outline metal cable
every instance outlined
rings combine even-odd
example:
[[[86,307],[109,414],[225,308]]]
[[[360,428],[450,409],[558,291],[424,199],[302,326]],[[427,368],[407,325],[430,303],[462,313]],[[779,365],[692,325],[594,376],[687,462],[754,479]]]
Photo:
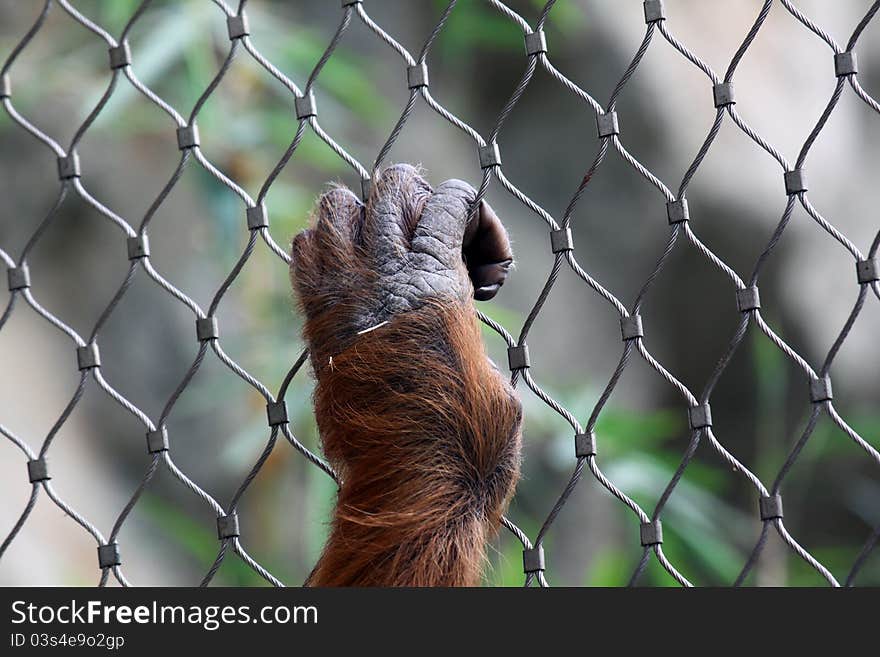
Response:
[[[289,386],[308,358],[303,351],[280,384],[277,398],[224,349],[214,321],[228,293],[259,247],[278,257],[277,275],[286,277],[290,258],[271,235],[267,224],[252,227],[243,221],[248,210],[260,209],[309,129],[367,184],[389,157],[420,99],[436,116],[466,134],[482,157],[477,202],[493,188],[508,194],[552,236],[570,230],[571,242],[546,256],[554,258],[545,282],[517,332],[480,313],[478,317],[512,348],[523,346],[559,279],[570,269],[586,294],[596,294],[610,304],[612,320],[621,322],[624,345],[621,356],[592,409],[568,409],[547,392],[527,366],[511,372],[513,386],[520,381],[574,432],[578,451],[572,471],[533,541],[507,517],[502,522],[527,551],[540,551],[555,522],[586,473],[634,514],[643,550],[629,583],[635,586],[652,558],[682,587],[693,584],[665,555],[660,524],[666,506],[702,444],[736,472],[762,503],[754,526],[758,539],[733,585],[743,585],[760,557],[772,526],[787,546],[832,586],[839,585],[834,575],[793,537],[772,505],[823,414],[878,466],[880,453],[835,410],[828,377],[835,359],[872,295],[880,301],[880,282],[869,277],[860,282],[856,301],[821,365],[815,368],[764,319],[758,302],[745,294],[757,289],[760,274],[783,238],[798,203],[825,237],[844,249],[859,266],[877,257],[880,231],[865,254],[812,203],[800,176],[813,146],[848,89],[878,116],[880,105],[858,82],[856,71],[838,70],[831,97],[791,165],[783,153],[750,126],[747,117],[763,110],[758,99],[731,99],[735,73],[763,28],[774,2],[765,0],[728,64],[723,78],[674,34],[661,2],[645,2],[646,34],[609,92],[606,107],[553,63],[544,32],[556,0],[548,0],[537,12],[534,24],[499,0],[484,0],[521,31],[527,47],[522,73],[484,137],[434,96],[427,78],[429,53],[457,7],[457,0],[449,0],[426,35],[416,59],[393,35],[371,17],[363,1],[342,2],[339,24],[302,86],[260,52],[245,19],[246,0],[234,11],[223,0],[212,0],[229,27],[230,43],[222,63],[189,112],[181,112],[139,80],[126,40],[133,27],[151,11],[151,0],[139,3],[117,39],[67,0],[56,0],[65,15],[111,49],[111,67],[103,94],[76,129],[67,148],[16,110],[11,91],[0,99],[9,119],[59,159],[60,180],[53,204],[20,248],[4,244],[0,256],[11,277],[28,270],[28,254],[61,219],[60,210],[70,197],[77,197],[119,230],[119,249],[145,244],[148,226],[189,167],[199,167],[241,201],[242,230],[249,230],[246,246],[209,301],[201,304],[155,268],[149,250],[129,256],[130,265],[85,340],[58,314],[38,301],[42,280],[14,286],[0,320],[0,333],[10,317],[27,307],[66,336],[76,349],[81,375],[65,409],[36,449],[38,437],[22,437],[0,424],[0,433],[23,453],[29,464],[46,458],[59,432],[91,384],[112,403],[129,412],[149,434],[163,435],[179,398],[184,395],[206,358],[216,358],[226,370],[261,395],[269,407],[283,405]],[[723,444],[723,426],[713,425],[709,411],[712,392],[753,327],[799,368],[810,391],[810,417],[769,488]],[[697,234],[691,224],[686,196],[727,118],[747,139],[779,165],[786,182],[786,203],[780,219],[748,275],[741,275],[717,256],[710,242]],[[601,471],[595,442],[598,422],[632,360],[641,360],[682,400],[689,423],[688,434],[677,439],[683,453],[678,466],[649,515]],[[675,251],[690,250],[725,277],[731,302],[738,301],[742,314],[699,397],[649,350],[640,312],[656,280],[663,275]],[[668,48],[706,76],[714,88],[716,113],[697,152],[676,184],[666,184],[627,148],[616,116],[622,93],[646,59],[658,48]],[[138,275],[189,309],[199,337],[190,363],[155,421],[105,378],[98,355],[98,335],[120,306]],[[500,156],[482,159],[487,149],[501,148],[503,127],[536,77],[541,75],[580,103],[588,119],[597,121],[599,136],[595,155],[583,161],[584,172],[559,221],[507,177]],[[178,136],[181,158],[138,223],[127,212],[111,209],[83,183],[77,148],[124,80],[148,103],[166,114]],[[658,214],[667,214],[670,224],[654,265],[630,305],[619,299],[608,282],[601,284],[575,256],[576,237],[588,230],[578,216],[578,207],[610,157],[618,157],[659,195]],[[315,98],[321,98],[321,74],[356,19],[401,59],[400,79],[410,90],[399,117],[375,157],[370,171],[319,124]],[[26,525],[43,489],[50,500],[94,539],[105,555],[99,559],[101,586],[112,576],[124,587],[130,584],[112,550],[125,536],[126,521],[163,467],[217,518],[220,546],[201,583],[208,586],[230,552],[273,586],[283,585],[244,546],[238,505],[278,444],[279,432],[290,446],[338,483],[336,472],[292,434],[286,421],[270,422],[264,447],[226,505],[216,499],[174,463],[172,444],[149,454],[143,476],[118,513],[108,539],[85,516],[64,500],[47,477],[33,479],[28,503],[0,547],[0,558]],[[251,67],[280,82],[298,121],[289,145],[253,196],[209,159],[212,135],[205,135],[205,150],[194,129],[204,104],[226,80],[232,65]],[[840,55],[849,54],[880,9],[880,0],[874,2],[854,29],[843,52],[835,39],[788,0],[779,0],[789,16]],[[55,2],[48,0],[4,61],[0,73],[13,80],[17,57],[41,31]],[[879,541],[880,526],[873,528],[844,582],[850,586]],[[525,584],[549,585],[543,567],[525,572]]]

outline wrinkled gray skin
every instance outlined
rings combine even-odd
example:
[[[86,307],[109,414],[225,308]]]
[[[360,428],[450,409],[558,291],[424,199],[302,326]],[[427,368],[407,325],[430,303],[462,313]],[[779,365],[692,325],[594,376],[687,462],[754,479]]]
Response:
[[[467,183],[460,180],[451,180],[441,183],[431,194],[429,185],[408,165],[397,165],[405,174],[401,176],[384,174],[393,181],[381,187],[378,199],[369,203],[364,242],[374,252],[379,275],[378,303],[374,319],[378,322],[385,321],[392,315],[417,308],[427,299],[443,295],[463,300],[472,297],[473,289],[462,256],[462,243],[470,205],[475,197],[475,190]],[[421,199],[426,199],[419,219],[409,239],[401,208],[403,196],[416,207]]]
[[[506,231],[487,204],[481,203],[476,213],[469,212],[476,196],[474,188],[462,180],[447,180],[433,189],[412,165],[398,164],[384,170],[377,181],[365,207],[354,193],[343,187],[331,189],[320,199],[314,227],[299,234],[294,240],[292,271],[307,313],[311,316],[326,309],[326,304],[346,304],[345,322],[350,326],[339,327],[341,341],[391,319],[394,315],[419,308],[427,301],[442,298],[464,302],[474,296],[479,299],[490,299],[503,283],[512,260]],[[302,258],[305,249],[317,249],[319,271],[315,271],[315,258]],[[375,276],[365,276],[363,271],[374,272]]]

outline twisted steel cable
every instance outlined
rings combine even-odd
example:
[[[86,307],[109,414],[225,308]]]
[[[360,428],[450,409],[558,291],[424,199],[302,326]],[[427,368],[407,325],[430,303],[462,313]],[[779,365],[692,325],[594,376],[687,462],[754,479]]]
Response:
[[[98,543],[101,586],[112,575],[122,586],[131,584],[121,568],[119,544],[126,522],[162,466],[217,517],[219,549],[200,584],[208,586],[231,551],[269,584],[282,585],[244,546],[239,504],[282,438],[309,462],[338,482],[336,472],[292,434],[284,401],[290,384],[309,356],[303,351],[281,382],[277,396],[224,350],[216,321],[217,311],[260,243],[280,261],[278,271],[285,274],[290,258],[272,236],[265,203],[274,183],[294,156],[309,129],[359,177],[365,195],[380,166],[386,162],[419,101],[474,142],[481,171],[476,202],[496,183],[547,229],[553,259],[547,278],[518,331],[512,331],[479,312],[480,319],[503,338],[511,353],[526,353],[528,336],[562,275],[569,269],[588,291],[608,303],[621,327],[623,346],[619,360],[592,409],[569,410],[542,387],[530,370],[529,362],[511,369],[512,385],[521,382],[574,432],[576,459],[571,472],[533,541],[507,517],[502,523],[524,547],[525,582],[548,586],[543,543],[586,472],[636,517],[642,552],[629,580],[635,586],[652,558],[682,587],[692,583],[663,553],[662,514],[701,445],[706,444],[758,494],[760,534],[734,584],[744,583],[760,557],[772,526],[787,546],[833,586],[840,580],[790,533],[783,520],[780,491],[823,414],[875,463],[880,465],[876,442],[861,436],[836,410],[829,380],[832,364],[872,295],[880,300],[876,268],[880,230],[865,254],[810,201],[803,173],[812,146],[825,129],[848,86],[870,111],[880,115],[880,103],[859,84],[853,52],[862,34],[880,10],[880,0],[870,6],[842,49],[831,35],[788,0],[778,2],[788,15],[829,47],[834,57],[836,81],[829,100],[792,164],[781,151],[749,125],[746,116],[756,103],[733,95],[734,75],[764,26],[774,2],[765,0],[721,77],[676,35],[661,0],[644,1],[645,35],[614,85],[604,106],[552,62],[544,28],[556,2],[549,0],[539,9],[533,25],[501,0],[485,1],[522,32],[526,51],[523,72],[484,137],[432,94],[428,73],[431,49],[457,7],[457,0],[448,1],[426,36],[417,58],[369,14],[363,0],[341,0],[341,19],[303,85],[258,50],[246,17],[247,0],[240,0],[235,10],[221,0],[212,0],[227,26],[230,46],[220,66],[189,112],[181,113],[139,79],[127,39],[133,27],[150,11],[151,0],[141,1],[117,39],[68,0],[45,0],[41,11],[2,64],[0,102],[12,121],[59,159],[59,188],[53,204],[17,253],[11,245],[0,247],[0,255],[10,278],[11,295],[0,319],[0,332],[15,311],[18,297],[43,320],[65,335],[77,350],[81,374],[67,405],[37,449],[1,423],[0,433],[25,455],[31,475],[31,495],[0,549],[0,558],[27,523],[43,489],[50,500]],[[814,367],[764,319],[758,295],[759,277],[791,223],[798,204],[826,237],[850,254],[859,272],[857,299],[821,365]],[[802,372],[810,393],[811,415],[769,488],[725,446],[709,412],[712,393],[753,326]],[[736,272],[696,233],[690,221],[687,193],[727,118],[747,139],[779,165],[786,184],[786,202],[780,220],[747,277]],[[213,358],[265,400],[269,424],[267,442],[225,506],[176,465],[165,425],[206,359]],[[58,493],[44,467],[54,439],[91,385],[142,423],[151,446],[143,476],[117,516],[107,537]],[[684,401],[690,426],[678,466],[649,514],[603,473],[598,463],[596,425],[633,359],[641,359]],[[155,421],[105,379],[97,346],[101,331],[120,305],[141,270],[152,283],[191,312],[199,338],[195,355]],[[83,184],[77,147],[117,91],[122,77],[150,104],[168,116],[178,136],[180,160],[138,223],[129,219],[130,213],[111,209]],[[661,41],[707,77],[713,89],[716,112],[703,141],[676,186],[665,183],[627,148],[617,114],[622,92]],[[737,302],[741,314],[730,339],[699,395],[694,393],[650,351],[640,312],[676,250],[691,249],[729,281],[731,303]],[[154,267],[146,229],[189,167],[198,166],[239,200],[248,237],[241,254],[206,305],[206,309]],[[602,283],[575,257],[576,238],[587,231],[577,220],[578,207],[613,152],[663,199],[670,229],[654,265],[629,306],[615,295],[609,282]],[[543,75],[580,103],[598,127],[598,145],[558,221],[506,176],[501,156],[503,129],[537,74]],[[60,208],[74,195],[121,231],[120,248],[127,248],[131,264],[85,340],[51,309],[39,302],[39,281],[31,285],[28,255],[58,221]],[[11,86],[16,58],[39,35],[54,4],[109,48],[111,72],[104,93],[76,129],[67,149],[14,107]],[[403,61],[400,79],[407,83],[408,100],[368,169],[322,127],[317,117],[322,73],[356,19]],[[279,82],[298,123],[289,145],[253,195],[209,159],[196,125],[204,104],[226,80],[233,64],[253,67]],[[843,583],[850,586],[880,540],[880,525],[872,530]]]

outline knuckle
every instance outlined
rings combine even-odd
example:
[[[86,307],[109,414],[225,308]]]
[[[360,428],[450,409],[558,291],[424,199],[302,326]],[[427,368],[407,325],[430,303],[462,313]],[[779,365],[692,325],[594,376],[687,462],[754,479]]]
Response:
[[[322,195],[318,205],[320,218],[330,218],[351,212],[353,208],[357,207],[360,203],[359,199],[348,189],[344,187],[334,187]]]

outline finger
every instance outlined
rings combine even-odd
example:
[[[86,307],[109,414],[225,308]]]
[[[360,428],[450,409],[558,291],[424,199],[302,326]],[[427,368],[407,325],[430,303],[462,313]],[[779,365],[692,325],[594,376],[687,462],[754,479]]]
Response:
[[[290,276],[292,285],[303,308],[309,316],[313,310],[313,306],[317,301],[318,290],[322,279],[322,268],[318,259],[318,250],[314,248],[314,229],[306,229],[295,236],[291,249]]]
[[[413,166],[406,164],[397,164],[387,168],[383,171],[370,196],[367,206],[367,215],[363,231],[363,240],[366,248],[376,255],[380,267],[387,266],[401,258],[408,250],[414,226],[431,191],[430,186]]]
[[[303,231],[294,238],[291,251],[291,271],[292,283],[306,307],[324,297],[331,288],[339,283],[334,280],[342,268],[356,261],[355,249],[360,229],[361,205],[359,199],[349,190],[340,186],[329,190],[318,199],[311,222],[312,227]]]
[[[413,252],[428,253],[451,270],[462,264],[462,248],[470,207],[476,195],[474,188],[464,181],[453,179],[441,183],[427,202],[415,230],[412,242]]]
[[[357,196],[347,188],[340,186],[329,190],[320,198],[316,208],[314,221],[316,236],[320,247],[330,250],[341,249],[347,251],[354,245],[359,243],[362,225],[363,207]]]
[[[463,242],[463,253],[474,289],[474,297],[478,300],[487,300],[493,298],[506,279],[513,261],[513,256],[507,231],[498,217],[487,202],[482,200],[478,211],[467,227]]]

